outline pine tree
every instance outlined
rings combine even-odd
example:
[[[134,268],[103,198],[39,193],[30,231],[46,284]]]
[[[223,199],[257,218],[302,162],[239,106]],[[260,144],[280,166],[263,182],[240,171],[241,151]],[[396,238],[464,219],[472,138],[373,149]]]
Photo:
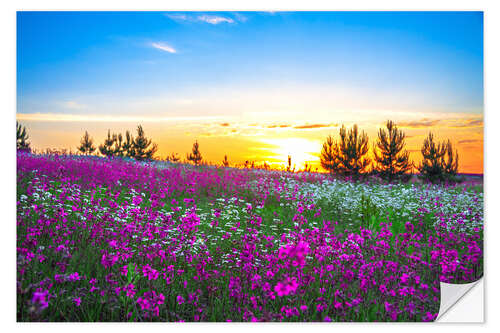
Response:
[[[89,135],[87,131],[86,130],[85,134],[81,140],[81,144],[77,149],[84,154],[89,155],[93,153],[96,149],[96,148],[93,144],[93,139],[89,137]]]
[[[222,164],[224,167],[228,167],[229,166],[229,162],[227,156],[228,155],[224,155],[224,160],[223,158]]]
[[[31,151],[30,144],[27,140],[29,139],[29,137],[26,131],[26,128],[20,124],[16,121],[16,149],[22,151],[30,152]]]
[[[291,170],[291,157],[289,154],[288,157],[287,170],[286,168],[287,172],[290,172]]]
[[[139,161],[146,160],[151,160],[156,152],[158,148],[156,143],[153,143],[151,139],[146,138],[144,131],[140,124],[137,129],[137,136],[133,142],[134,150],[134,158]]]
[[[303,168],[302,172],[311,172],[312,166],[306,162],[305,161],[304,170]]]
[[[113,156],[114,154],[114,150],[113,146],[116,140],[116,135],[111,136],[110,130],[108,128],[108,135],[103,144],[99,146],[99,150],[101,154],[109,158]]]
[[[174,163],[179,161],[180,159],[180,158],[177,153],[173,153],[169,156],[167,156],[166,160]]]
[[[422,164],[417,168],[420,171],[421,177],[433,183],[448,181],[449,182],[455,182],[464,180],[457,177],[458,171],[458,151],[455,151],[455,155],[453,155],[453,147],[450,140],[435,144],[432,133],[430,133],[424,141],[421,151],[423,156]]]
[[[368,137],[365,132],[359,133],[356,124],[348,133],[344,125],[339,130],[340,138],[339,142],[334,142],[331,136],[328,137],[326,142],[324,143],[321,155],[321,165],[330,172],[345,176],[352,176],[356,178],[364,172],[366,168],[370,163],[370,160],[365,156],[368,151]]]
[[[455,157],[453,154],[453,148],[450,140],[448,139],[447,143],[443,144],[446,148],[446,154],[442,157],[441,162],[442,167],[446,179],[453,182],[458,180],[456,176],[458,172],[458,150],[455,151]],[[445,158],[446,155],[446,160]]]
[[[333,174],[334,173],[339,173],[340,171],[338,155],[339,153],[337,148],[338,148],[337,144],[334,140],[332,136],[328,136],[325,143],[323,143],[320,159],[321,166],[326,170]]]
[[[192,161],[195,165],[199,165],[202,159],[202,156],[199,150],[199,145],[197,141],[195,141],[195,143],[193,145],[192,152],[191,154],[187,154],[187,160]]]
[[[365,171],[366,167],[370,164],[370,160],[364,156],[368,153],[368,137],[365,132],[358,133],[357,125],[354,125],[352,129],[347,133],[344,126],[340,129],[340,133],[339,149],[340,153],[339,157],[342,167],[342,173],[347,176],[352,176],[356,177]]]
[[[133,137],[127,129],[125,136],[125,140],[122,145],[122,149],[123,155],[129,157],[134,158],[135,156],[134,143],[134,139]]]
[[[405,135],[402,131],[398,130],[397,126],[389,119],[386,124],[387,132],[384,128],[379,129],[377,145],[374,145],[374,158],[376,163],[375,170],[379,173],[381,177],[391,181],[400,177],[412,169],[412,164],[409,159],[409,152],[403,149],[405,145]]]
[[[424,141],[421,150],[422,155],[423,159],[418,169],[422,177],[434,183],[438,182],[443,181],[445,176],[442,163],[443,158],[446,153],[447,149],[443,144],[434,142],[434,138],[432,133],[429,133],[428,137]]]
[[[123,148],[123,138],[121,133],[120,133],[117,135],[113,134],[113,138],[115,139],[115,144],[113,150],[113,155],[116,156],[123,157],[125,153],[124,149]]]

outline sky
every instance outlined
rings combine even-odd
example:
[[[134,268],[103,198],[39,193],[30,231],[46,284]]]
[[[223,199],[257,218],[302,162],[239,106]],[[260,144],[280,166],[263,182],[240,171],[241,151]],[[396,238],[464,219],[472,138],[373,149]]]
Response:
[[[431,131],[438,140],[450,140],[459,151],[459,172],[483,173],[483,14],[479,12],[17,12],[17,120],[26,126],[33,148],[65,148],[75,150],[86,129],[97,144],[102,143],[109,129],[113,132],[135,131],[139,123],[159,147],[157,156],[164,157],[174,152],[184,157],[197,139],[204,159],[219,164],[226,154],[232,165],[246,161],[267,162],[276,166],[285,165],[289,154],[299,170],[306,162],[318,168],[322,143],[329,134],[337,137],[341,124],[349,128],[354,124],[366,132],[372,142],[376,141],[378,129],[390,118],[406,133],[411,159],[418,164],[423,139]]]

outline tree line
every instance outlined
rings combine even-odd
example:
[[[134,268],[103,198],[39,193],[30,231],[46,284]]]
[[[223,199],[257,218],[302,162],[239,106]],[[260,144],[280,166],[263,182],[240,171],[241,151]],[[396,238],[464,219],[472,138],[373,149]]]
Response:
[[[137,134],[135,138],[127,129],[124,136],[120,133],[116,134],[115,133],[111,134],[110,130],[108,130],[107,137],[102,144],[96,148],[94,145],[93,140],[86,131],[77,148],[80,152],[86,155],[92,155],[97,149],[103,156],[110,157],[126,157],[133,158],[140,161],[153,159],[155,153],[157,152],[158,146],[145,136],[145,133],[141,125],[138,125],[137,130]]]
[[[137,130],[137,136],[134,138],[129,131],[126,131],[125,135],[112,133],[108,130],[107,138],[103,141],[105,142],[97,147],[99,151],[102,155],[109,157],[129,157],[140,161],[145,160],[150,160],[154,159],[154,154],[157,152],[158,146],[145,136],[145,133],[141,125],[138,125]],[[82,153],[88,155],[93,154],[97,149],[93,144],[93,140],[86,131],[77,149]],[[191,154],[186,154],[186,159],[197,165],[201,164],[203,158],[199,149],[199,145],[197,141],[194,142]],[[180,161],[180,157],[174,152],[165,159],[171,162],[176,162]],[[228,164],[226,155],[226,157],[227,166]]]
[[[333,136],[329,135],[323,144],[320,156],[321,167],[332,174],[357,179],[364,176],[376,175],[390,182],[396,180],[408,181],[413,174],[413,168],[419,171],[421,177],[431,182],[455,182],[460,180],[458,176],[458,151],[454,151],[450,140],[440,142],[436,142],[432,133],[428,134],[421,147],[422,161],[418,166],[409,160],[409,152],[405,148],[405,133],[399,129],[393,121],[387,120],[385,128],[379,128],[377,141],[373,145],[373,160],[368,155],[369,147],[367,134],[363,131],[359,131],[356,124],[348,131],[343,124],[339,131],[339,139],[335,140]],[[135,138],[127,129],[125,135],[108,132],[107,136],[102,144],[96,147],[93,140],[86,131],[77,148],[82,154],[91,155],[97,152],[107,157],[126,157],[133,158],[139,161],[154,159],[154,155],[158,149],[158,145],[147,138],[141,125],[138,125]],[[19,151],[30,151],[29,137],[24,126],[16,122],[16,146]],[[186,160],[196,165],[202,164],[203,158],[197,141],[194,142],[191,153],[186,154]],[[178,162],[180,157],[173,153],[165,159],[171,162]],[[295,172],[295,165],[292,169],[291,156],[288,156],[287,172]],[[222,166],[228,167],[230,163],[226,154],[222,162]],[[254,162],[246,161],[244,167],[249,168],[254,168]],[[304,171],[311,171],[311,166],[306,164]],[[266,163],[262,168],[269,168]]]
[[[356,124],[348,131],[343,124],[339,131],[339,139],[335,140],[331,135],[327,137],[322,147],[320,158],[321,166],[332,174],[351,177],[356,179],[366,175],[376,175],[388,181],[400,180],[407,181],[411,178],[414,167],[419,171],[421,177],[433,183],[440,182],[455,182],[459,180],[458,174],[458,150],[454,153],[451,141],[435,142],[432,132],[425,138],[421,149],[422,161],[418,166],[409,160],[409,151],[404,150],[406,134],[398,129],[394,121],[388,120],[385,127],[379,129],[377,141],[373,146],[373,161],[368,155],[369,148],[368,143],[368,137],[365,132],[359,132]],[[371,170],[367,169],[371,165]]]

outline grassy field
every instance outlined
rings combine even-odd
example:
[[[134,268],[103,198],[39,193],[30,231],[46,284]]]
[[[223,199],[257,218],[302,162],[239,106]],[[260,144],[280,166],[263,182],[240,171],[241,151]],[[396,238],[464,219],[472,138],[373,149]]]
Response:
[[[190,166],[163,162],[145,163],[89,157],[47,156],[18,153],[17,159],[17,321],[433,321],[439,310],[439,282],[464,283],[476,281],[483,273],[483,181],[471,181],[455,186],[420,184],[385,184],[378,181],[355,182],[332,179],[323,174]]]

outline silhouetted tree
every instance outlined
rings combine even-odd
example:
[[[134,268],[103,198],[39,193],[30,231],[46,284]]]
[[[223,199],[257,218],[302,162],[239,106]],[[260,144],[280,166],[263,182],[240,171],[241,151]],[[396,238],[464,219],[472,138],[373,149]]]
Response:
[[[22,151],[30,152],[31,151],[30,147],[30,143],[27,141],[29,137],[26,131],[26,128],[20,124],[16,121],[16,149]]]
[[[328,137],[326,142],[324,143],[321,155],[321,165],[328,171],[345,176],[352,176],[356,178],[365,171],[366,167],[370,164],[369,158],[365,157],[368,151],[368,137],[365,132],[359,133],[357,125],[355,125],[347,133],[347,131],[343,124],[339,131],[340,139],[338,142],[334,142],[331,136]]]
[[[134,139],[133,137],[128,130],[127,130],[125,134],[125,140],[122,144],[122,151],[124,156],[128,156],[129,157],[134,158],[135,154],[134,143]]]
[[[434,138],[432,133],[429,133],[428,137],[424,139],[421,151],[423,159],[418,169],[422,177],[434,183],[442,181],[445,179],[445,174],[442,162],[443,158],[447,151],[447,147],[443,144],[434,142]]]
[[[323,143],[320,159],[321,166],[326,170],[333,174],[334,173],[339,173],[340,169],[339,167],[338,150],[338,146],[331,135],[326,138],[326,143]]]
[[[303,168],[302,172],[311,172],[312,166],[306,162],[305,161],[304,170]]]
[[[117,134],[119,135],[113,134],[114,141],[113,154],[115,156],[123,157],[125,153],[124,149],[123,148],[123,138],[121,133]]]
[[[91,138],[90,137],[87,131],[86,131],[82,139],[81,140],[81,145],[78,147],[76,148],[82,153],[88,155],[92,154],[96,149],[96,148],[93,144],[93,139]]]
[[[166,157],[167,161],[174,162],[174,163],[179,161],[180,159],[180,158],[177,153],[173,153],[169,156]]]
[[[133,142],[134,150],[134,158],[140,161],[148,159],[152,159],[158,148],[156,143],[153,143],[151,139],[146,139],[144,131],[140,124],[137,129],[137,136]]]
[[[227,156],[228,155],[224,155],[224,159],[223,159],[222,163],[224,167],[228,167],[229,166],[229,162]]]
[[[104,143],[99,146],[99,150],[101,154],[107,157],[112,157],[114,154],[114,150],[113,146],[116,140],[116,136],[115,135],[111,136],[110,130],[108,128],[108,135],[104,142]]]
[[[195,142],[193,145],[192,152],[191,154],[187,154],[187,160],[191,161],[196,165],[197,165],[201,162],[202,158],[202,156],[199,150],[199,145],[197,141],[195,141]]]
[[[446,152],[445,156],[447,157],[445,161],[445,159],[444,155],[442,158],[441,162],[445,175],[451,180],[453,180],[457,174],[458,170],[458,150],[456,150],[454,158],[453,152],[453,148],[450,140],[448,139],[447,143],[446,144]]]
[[[292,156],[288,155],[288,159],[287,170],[286,168],[287,172],[292,172],[292,174],[295,170],[295,164],[292,170],[291,157]]]
[[[458,151],[455,151],[455,156],[453,153],[453,147],[450,140],[435,144],[432,133],[429,133],[428,137],[425,139],[421,150],[423,157],[422,163],[418,168],[423,178],[433,183],[446,181],[455,182],[464,180],[457,177],[458,169]]]
[[[388,120],[386,124],[387,131],[382,128],[379,129],[377,145],[374,145],[374,157],[376,164],[375,169],[381,177],[391,181],[400,177],[412,169],[412,164],[409,159],[409,152],[403,149],[405,145],[405,134],[390,120]]]

